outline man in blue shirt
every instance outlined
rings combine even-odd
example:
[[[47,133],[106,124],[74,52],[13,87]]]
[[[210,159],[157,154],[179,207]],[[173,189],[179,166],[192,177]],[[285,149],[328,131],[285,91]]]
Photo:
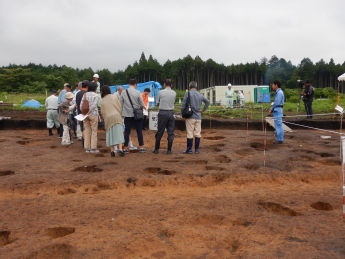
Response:
[[[58,104],[62,104],[60,103],[65,100],[66,93],[69,91],[71,91],[71,86],[67,83],[65,83],[64,86],[64,88],[60,93],[58,97]]]
[[[274,120],[276,132],[276,136],[277,140],[274,144],[282,144],[284,140],[284,133],[282,121],[283,112],[284,98],[284,94],[281,88],[281,82],[277,80],[275,80],[272,85],[272,89],[276,91],[275,97],[270,109],[269,112],[271,114],[273,113]]]

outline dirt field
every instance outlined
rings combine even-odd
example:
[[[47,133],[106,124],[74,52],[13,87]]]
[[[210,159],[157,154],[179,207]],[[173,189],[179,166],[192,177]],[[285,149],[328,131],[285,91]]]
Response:
[[[105,147],[105,132],[100,130],[98,135],[100,154],[85,154],[79,142],[75,140],[72,146],[61,146],[57,135],[49,137],[46,130],[1,130],[0,135],[0,212],[0,258],[31,258],[238,258],[345,258],[345,231],[342,213],[341,163],[339,157],[339,137],[333,135],[331,139],[321,140],[319,132],[303,130],[287,134],[284,145],[272,145],[273,131],[269,131],[266,158],[266,167],[263,167],[263,133],[259,131],[247,131],[224,130],[203,130],[200,155],[182,155],[185,145],[185,132],[177,131],[172,155],[133,152],[123,157],[111,158],[109,152]],[[154,134],[145,132],[144,138],[149,151],[153,148]],[[162,149],[166,146],[165,138],[162,142]],[[133,132],[132,136],[136,145],[136,137]]]

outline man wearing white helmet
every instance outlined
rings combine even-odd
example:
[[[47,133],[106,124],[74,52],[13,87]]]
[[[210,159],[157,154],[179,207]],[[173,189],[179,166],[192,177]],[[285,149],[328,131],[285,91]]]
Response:
[[[232,88],[232,87],[230,83],[228,84],[228,88],[225,92],[226,100],[226,107],[227,109],[230,108],[232,109],[233,107],[233,102],[234,90],[230,88]]]
[[[97,85],[97,88],[96,93],[99,94],[100,94],[100,84],[98,80],[99,80],[99,75],[98,74],[94,74],[93,77],[93,83],[94,81]]]

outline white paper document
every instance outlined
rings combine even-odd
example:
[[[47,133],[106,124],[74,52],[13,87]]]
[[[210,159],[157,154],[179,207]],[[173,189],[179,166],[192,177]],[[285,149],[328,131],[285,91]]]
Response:
[[[79,121],[82,121],[87,117],[89,116],[87,115],[80,114],[74,117]]]

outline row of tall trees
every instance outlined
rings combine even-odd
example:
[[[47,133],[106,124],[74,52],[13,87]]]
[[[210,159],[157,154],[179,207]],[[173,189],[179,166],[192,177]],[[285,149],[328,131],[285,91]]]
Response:
[[[27,65],[19,65],[11,64],[8,66],[0,68],[0,91],[12,91],[35,92],[42,91],[46,89],[56,89],[61,88],[66,81],[71,84],[86,79],[92,80],[93,73],[98,73],[100,77],[100,81],[101,85],[115,85],[126,84],[130,78],[137,78],[138,82],[155,81],[162,82],[167,77],[172,78],[174,87],[180,90],[186,90],[190,81],[197,81],[200,89],[218,85],[226,85],[230,83],[234,85],[270,85],[272,81],[277,79],[281,81],[284,87],[290,88],[294,88],[298,87],[297,80],[307,78],[311,80],[314,87],[320,88],[331,87],[335,89],[338,85],[337,78],[339,75],[345,72],[345,62],[342,64],[335,64],[332,58],[328,63],[322,59],[314,64],[309,58],[305,58],[296,66],[289,61],[273,56],[269,59],[263,58],[259,61],[243,64],[233,64],[229,65],[219,64],[211,59],[204,61],[201,57],[197,56],[193,58],[189,55],[181,59],[173,61],[168,60],[162,65],[150,55],[148,60],[143,52],[138,60],[128,66],[123,70],[119,70],[113,73],[106,68],[101,70],[94,71],[92,68],[76,69],[70,67],[53,65],[46,66],[30,63]]]

